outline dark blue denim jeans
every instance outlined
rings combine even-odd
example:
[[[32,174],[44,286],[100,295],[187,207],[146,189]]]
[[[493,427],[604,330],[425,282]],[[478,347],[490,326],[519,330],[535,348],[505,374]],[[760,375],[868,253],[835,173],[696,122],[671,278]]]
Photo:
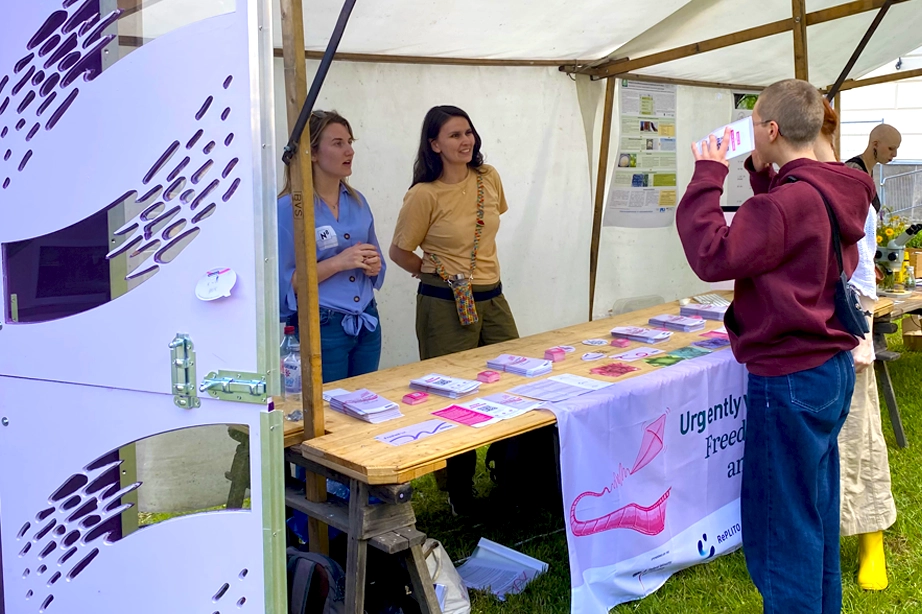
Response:
[[[375,330],[371,331],[363,326],[357,337],[347,334],[342,325],[344,314],[320,306],[321,351],[322,355],[322,378],[325,383],[373,372],[378,370],[382,345],[381,325],[380,320]],[[378,318],[376,302],[372,301],[364,312]]]
[[[840,485],[837,437],[847,415],[855,381],[854,366],[850,352],[841,352],[819,367],[779,377],[749,375],[746,443],[741,495],[742,539],[747,567],[754,583],[762,595],[764,614],[837,614],[841,613],[842,591],[839,551]]]

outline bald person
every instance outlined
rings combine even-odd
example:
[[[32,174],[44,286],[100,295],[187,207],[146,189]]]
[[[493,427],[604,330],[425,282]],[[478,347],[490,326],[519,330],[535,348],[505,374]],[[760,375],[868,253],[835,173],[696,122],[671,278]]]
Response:
[[[896,158],[898,149],[901,143],[901,134],[895,127],[885,124],[879,124],[871,131],[867,148],[863,153],[846,161],[846,165],[863,171],[873,176],[873,169],[877,163],[887,164]],[[881,206],[879,198],[875,195],[872,203],[876,211],[880,212]]]

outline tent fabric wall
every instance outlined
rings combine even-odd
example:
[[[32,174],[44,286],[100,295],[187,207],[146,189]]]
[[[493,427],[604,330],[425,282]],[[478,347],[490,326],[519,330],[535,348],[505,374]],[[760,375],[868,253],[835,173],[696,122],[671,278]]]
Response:
[[[498,246],[505,292],[523,336],[585,321],[588,310],[588,269],[592,203],[585,129],[573,80],[553,68],[457,67],[355,63],[334,63],[315,108],[337,110],[351,122],[357,141],[352,185],[365,194],[375,216],[378,235],[383,246],[390,245],[399,209],[410,182],[423,116],[432,105],[454,104],[468,111],[481,137],[487,162],[499,169],[510,209],[502,218]],[[419,360],[415,334],[416,280],[390,262],[384,288],[378,295],[384,339],[382,368]],[[287,139],[282,61],[275,61],[276,142],[281,146]],[[316,71],[317,62],[308,62],[308,75]]]
[[[614,3],[604,0],[577,0],[562,4],[551,0],[470,0],[464,3],[439,0],[389,0],[357,3],[339,49],[343,52],[392,56],[418,56],[444,59],[549,61],[595,63],[606,59],[635,58],[791,18],[790,0],[766,0],[756,3],[733,0],[624,0]],[[786,33],[634,71],[651,76],[764,86],[793,74],[792,34]],[[831,85],[877,12],[871,9],[857,15],[808,27],[807,31],[811,81],[822,87]],[[922,0],[906,0],[892,7],[850,75],[855,79],[922,45]],[[118,34],[143,39],[154,38],[185,23],[187,14],[203,17],[233,10],[234,0],[145,0],[143,11],[122,19]],[[342,0],[314,0],[304,3],[306,50],[323,51],[342,6]],[[851,3],[847,0],[806,0],[807,13]],[[273,39],[276,47],[282,47],[279,0],[272,0],[274,15]]]
[[[340,47],[342,52],[451,58],[557,60],[592,59],[603,57],[647,28],[686,4],[690,0],[658,0],[654,3],[643,0],[585,0],[563,3],[546,0],[468,0],[464,2],[437,0],[387,0],[383,2],[357,2]],[[343,4],[341,0],[313,0],[304,5],[306,46],[308,50],[323,51]],[[281,47],[279,0],[275,0],[275,45]]]
[[[605,84],[582,77],[572,79],[550,67],[488,67],[334,62],[316,108],[336,108],[352,121],[358,138],[354,185],[366,194],[374,211],[382,244],[389,244],[397,214],[409,182],[422,116],[434,104],[454,104],[468,110],[484,139],[484,152],[503,178],[511,209],[504,219],[498,240],[506,291],[524,336],[585,320],[588,314],[588,258]],[[476,0],[461,7],[432,0],[395,0],[384,5],[357,4],[339,50],[348,53],[480,59],[550,59],[636,57],[790,17],[788,0],[764,1],[755,12],[745,3],[717,0],[620,3],[614,12],[608,3],[592,0],[569,4],[516,0],[499,4]],[[658,229],[602,228],[593,317],[605,317],[615,300],[653,294],[670,300],[708,290],[688,268],[674,226]],[[790,32],[636,71],[653,76],[762,85],[794,74]],[[415,281],[393,266],[379,299],[385,343],[382,368],[417,360],[414,329]],[[693,157],[684,145],[731,119],[731,93],[726,90],[678,87],[678,184],[681,193],[693,170]],[[871,12],[808,28],[811,77],[820,86],[833,81],[875,13]],[[922,44],[922,0],[911,0],[893,8],[850,76],[859,76]],[[322,50],[341,6],[340,0],[315,0],[305,7],[306,49]],[[276,63],[277,143],[287,142],[281,60]],[[843,4],[836,0],[809,1],[808,12]],[[612,130],[612,151],[618,150],[618,121]],[[277,3],[275,39],[281,45],[279,12]],[[308,75],[312,75],[318,63],[308,62]],[[160,0],[174,5],[188,0]]]

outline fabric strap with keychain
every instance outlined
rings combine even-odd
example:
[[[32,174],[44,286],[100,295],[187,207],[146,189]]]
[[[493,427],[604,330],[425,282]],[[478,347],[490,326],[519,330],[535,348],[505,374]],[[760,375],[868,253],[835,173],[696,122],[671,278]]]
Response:
[[[449,275],[446,271],[439,258],[434,254],[427,254],[432,262],[439,277],[448,283],[452,291],[461,325],[466,326],[477,323],[479,319],[472,290],[473,275],[476,267],[476,257],[484,225],[484,190],[482,174],[477,172],[477,213],[473,246],[470,258],[470,271],[468,275],[461,274]]]

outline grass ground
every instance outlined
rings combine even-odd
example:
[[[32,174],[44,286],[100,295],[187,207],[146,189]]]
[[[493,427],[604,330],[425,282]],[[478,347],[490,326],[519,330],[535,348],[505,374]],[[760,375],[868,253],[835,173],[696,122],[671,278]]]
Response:
[[[842,538],[842,557],[844,596],[843,612],[847,614],[885,613],[922,613],[922,393],[922,353],[906,351],[898,333],[889,338],[890,348],[903,353],[903,358],[889,366],[910,448],[900,449],[895,444],[886,411],[883,416],[885,433],[888,442],[894,495],[898,511],[898,521],[885,535],[889,571],[890,587],[883,592],[865,592],[857,587],[857,537]],[[469,555],[481,536],[515,548],[550,564],[549,571],[529,585],[522,594],[510,596],[505,603],[483,593],[472,593],[472,614],[568,614],[570,585],[566,541],[562,521],[549,515],[532,518],[510,517],[479,523],[451,518],[444,494],[439,492],[431,475],[415,482],[414,504],[420,529],[443,543],[454,561]],[[640,601],[624,604],[613,609],[612,614],[661,614],[666,613],[757,614],[761,612],[761,598],[749,579],[741,550],[705,565],[699,565],[676,574],[657,592]],[[476,484],[482,494],[488,494],[492,486],[484,470],[481,452]]]

